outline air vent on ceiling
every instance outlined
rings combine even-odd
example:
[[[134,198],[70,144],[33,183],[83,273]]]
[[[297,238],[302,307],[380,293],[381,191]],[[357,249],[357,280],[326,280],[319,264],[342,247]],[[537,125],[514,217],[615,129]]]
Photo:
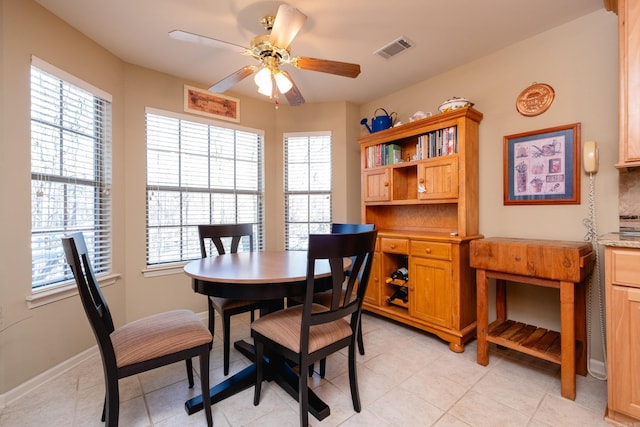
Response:
[[[386,59],[396,55],[401,52],[413,46],[412,42],[410,42],[406,37],[402,36],[395,40],[378,50],[373,53],[376,54]]]

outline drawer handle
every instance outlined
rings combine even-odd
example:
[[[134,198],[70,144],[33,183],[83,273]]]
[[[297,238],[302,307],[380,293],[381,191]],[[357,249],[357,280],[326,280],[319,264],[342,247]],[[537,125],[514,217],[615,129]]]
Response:
[[[385,187],[389,187],[389,182],[385,182],[384,185]]]
[[[519,256],[515,256],[515,261],[521,261],[521,257]]]
[[[431,248],[426,248],[425,251],[427,254],[431,254],[432,250]]]
[[[424,178],[420,178],[419,181],[420,184],[424,184],[425,181]]]
[[[396,247],[396,245],[395,244],[391,244],[390,247],[391,249],[395,249]]]

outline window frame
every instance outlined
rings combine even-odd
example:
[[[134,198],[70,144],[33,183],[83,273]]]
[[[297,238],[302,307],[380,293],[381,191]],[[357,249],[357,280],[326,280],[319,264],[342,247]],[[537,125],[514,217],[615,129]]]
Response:
[[[216,129],[226,132],[234,132],[234,147],[238,140],[236,132],[255,134],[258,140],[256,168],[257,172],[255,190],[250,190],[238,188],[238,181],[234,180],[233,188],[218,188],[212,185],[210,176],[212,159],[219,158],[211,156],[211,139],[207,140],[208,148],[207,173],[209,177],[207,187],[193,187],[185,185],[171,185],[165,184],[159,185],[149,182],[149,162],[148,129],[145,123],[145,149],[147,170],[145,176],[146,211],[145,222],[146,237],[145,242],[145,267],[142,272],[145,278],[169,274],[182,273],[183,266],[188,262],[199,257],[199,245],[197,255],[189,256],[187,245],[191,244],[185,237],[189,232],[197,238],[197,223],[211,223],[213,195],[235,196],[235,217],[237,222],[251,222],[254,226],[254,250],[262,250],[264,246],[264,217],[265,205],[264,201],[265,189],[264,169],[265,165],[264,152],[265,141],[264,136],[265,132],[261,130],[180,113],[172,112],[151,107],[145,107],[145,122],[148,123],[149,114],[162,118],[183,122],[194,125],[206,125],[210,132]],[[150,259],[149,249],[150,241],[149,233],[151,229],[158,226],[150,226],[149,219],[151,212],[149,204],[150,191],[178,192],[187,195],[191,193],[210,194],[208,210],[210,222],[202,221],[192,224],[182,219],[186,213],[179,212],[180,220],[178,225],[171,225],[180,229],[180,259],[175,259],[162,262]],[[256,197],[255,222],[238,220],[238,195]],[[183,172],[178,168],[178,181],[182,180]],[[179,154],[187,153],[178,145],[177,149]],[[234,170],[237,174],[236,164],[234,160]],[[187,138],[181,134],[178,138]]]
[[[308,246],[304,244],[293,247],[292,243],[291,224],[307,224],[306,236],[310,233],[326,233],[330,232],[333,215],[332,209],[333,199],[333,164],[332,160],[333,150],[333,139],[331,131],[313,131],[309,132],[287,132],[283,134],[283,169],[284,217],[284,240],[285,250],[306,250]],[[288,176],[289,164],[289,154],[288,150],[289,139],[306,138],[308,143],[307,160],[307,170],[309,174],[306,190],[293,190],[289,188],[289,180]],[[317,190],[313,190],[311,184],[311,170],[313,162],[309,161],[311,154],[311,144],[313,138],[328,138],[327,142],[329,147],[326,159],[322,161],[330,169],[328,187],[327,189]],[[311,202],[307,203],[307,221],[290,221],[290,196],[302,196],[306,195],[309,199],[313,196],[321,196],[328,197],[328,204],[324,206],[328,216],[322,221],[311,221]]]
[[[82,231],[93,236],[98,242],[89,244],[90,256],[100,285],[114,284],[120,275],[112,273],[112,199],[111,195],[112,181],[112,95],[32,55],[29,69],[30,83],[30,184],[32,193],[31,212],[32,271],[31,292],[26,298],[28,307],[32,308],[77,294],[76,283],[64,257],[61,243],[44,249],[48,259],[55,261],[52,265],[53,279],[35,287],[34,236],[54,233],[62,235],[72,231]],[[91,225],[73,221],[67,222],[71,208],[63,207],[62,223],[44,227],[36,222],[36,207],[33,202],[34,188],[54,184],[61,185],[65,188],[81,187],[92,189],[90,198],[81,199],[84,207],[91,207],[93,212]],[[58,173],[47,173],[37,164],[43,161],[36,156],[42,156],[44,148],[37,148],[43,143],[55,146],[64,153],[65,142],[70,141],[69,146],[84,149],[89,146],[78,141],[84,140],[93,142],[86,151],[92,155],[92,166],[81,172],[91,171],[93,176],[82,178],[70,171],[78,166],[72,163],[65,163],[63,156],[50,159]],[[33,96],[47,95],[78,102],[86,102],[86,96],[93,100],[93,106],[100,111],[86,114],[74,110],[75,104],[59,105],[60,116],[47,120],[46,112]],[[47,80],[38,80],[39,86],[34,86],[34,68],[45,78],[57,83],[52,89],[42,85]],[[65,123],[63,117],[75,114],[75,118],[92,119],[83,125],[77,122]],[[50,131],[57,139],[49,140],[47,135],[35,133],[36,129]],[[52,197],[45,203],[49,205],[60,198]],[[86,134],[81,130],[93,130]],[[76,135],[69,139],[64,135]],[[37,216],[45,216],[39,210]],[[95,264],[96,256],[101,259]]]

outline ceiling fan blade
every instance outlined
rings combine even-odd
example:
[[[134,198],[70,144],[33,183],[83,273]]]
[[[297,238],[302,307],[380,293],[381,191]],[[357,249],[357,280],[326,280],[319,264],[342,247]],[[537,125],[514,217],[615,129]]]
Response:
[[[210,47],[226,49],[244,53],[248,51],[248,48],[231,43],[211,38],[180,30],[173,30],[169,32],[169,36],[174,39],[204,45]]]
[[[279,5],[279,8],[271,32],[269,40],[271,44],[280,48],[286,49],[295,37],[301,28],[307,20],[307,16],[295,8],[286,4]]]
[[[334,61],[304,57],[298,57],[300,58],[295,58],[290,62],[296,67],[301,69],[321,72],[353,78],[357,77],[361,73],[360,65],[356,64]]]
[[[213,84],[208,90],[212,92],[218,93],[222,93],[231,87],[238,83],[245,78],[251,75],[256,71],[257,67],[255,66],[246,66],[233,73],[219,81]]]
[[[282,69],[282,73],[286,75],[286,76],[292,84],[292,88],[283,95],[287,98],[288,103],[292,106],[298,106],[304,104],[305,100],[295,83],[291,77],[290,74],[283,70]]]

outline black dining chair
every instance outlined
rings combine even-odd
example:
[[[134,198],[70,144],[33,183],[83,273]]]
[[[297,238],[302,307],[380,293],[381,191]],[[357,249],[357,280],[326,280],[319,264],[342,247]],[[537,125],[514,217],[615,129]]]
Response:
[[[352,233],[370,231],[375,229],[375,224],[345,223],[331,223],[331,233],[335,234]],[[322,305],[329,306],[330,304],[329,293],[325,291],[319,291],[314,294],[314,302]],[[359,352],[362,356],[365,354],[362,330],[362,322],[359,326],[357,338]],[[326,361],[321,359],[319,373],[321,378],[324,378],[326,373]],[[292,297],[289,302],[291,306],[302,303],[302,297]],[[346,278],[352,274],[352,267],[351,267],[345,271]],[[308,372],[309,377],[313,376],[313,365],[311,365]],[[362,280],[360,271],[358,278],[358,283]]]
[[[251,329],[256,351],[256,381],[254,397],[254,405],[258,405],[260,401],[261,387],[264,376],[264,353],[268,352],[270,360],[275,359],[279,355],[299,366],[298,398],[300,407],[300,426],[308,426],[308,379],[305,370],[316,361],[323,359],[345,347],[349,348],[348,358],[350,387],[353,406],[356,412],[360,412],[361,408],[357,382],[356,365],[356,349],[357,333],[361,317],[362,303],[371,268],[376,239],[377,230],[367,232],[339,234],[310,234],[307,261],[306,290],[303,303],[265,315],[253,322]],[[317,260],[327,260],[331,268],[330,287],[330,305],[324,306],[313,302],[315,290],[315,266]],[[356,275],[350,275],[344,288],[344,276],[343,261],[349,257],[353,257],[352,271],[362,271],[360,284]]]
[[[105,399],[103,408],[102,419],[108,427],[118,426],[119,417],[119,391],[118,380],[133,375],[183,360],[186,361],[188,382],[191,389],[194,385],[192,363],[192,357],[200,356],[200,375],[204,409],[208,425],[212,427],[211,401],[209,395],[209,356],[212,337],[208,330],[195,313],[189,310],[175,310],[149,316],[129,323],[116,329],[107,303],[98,285],[89,257],[83,233],[74,233],[62,238],[62,243],[67,261],[71,268],[85,312],[97,341],[102,360],[105,380]]]
[[[219,313],[222,320],[223,340],[224,375],[228,375],[230,360],[230,330],[231,316],[242,313],[251,312],[251,323],[255,320],[254,310],[266,307],[267,303],[262,301],[242,300],[219,297],[209,295],[208,302],[209,330],[213,337],[215,326],[215,311]],[[219,256],[227,253],[225,247],[226,240],[229,253],[237,253],[243,237],[248,239],[249,251],[253,252],[253,224],[212,224],[212,225],[198,225],[201,254],[203,258],[208,256],[207,246],[209,241],[215,248]]]

